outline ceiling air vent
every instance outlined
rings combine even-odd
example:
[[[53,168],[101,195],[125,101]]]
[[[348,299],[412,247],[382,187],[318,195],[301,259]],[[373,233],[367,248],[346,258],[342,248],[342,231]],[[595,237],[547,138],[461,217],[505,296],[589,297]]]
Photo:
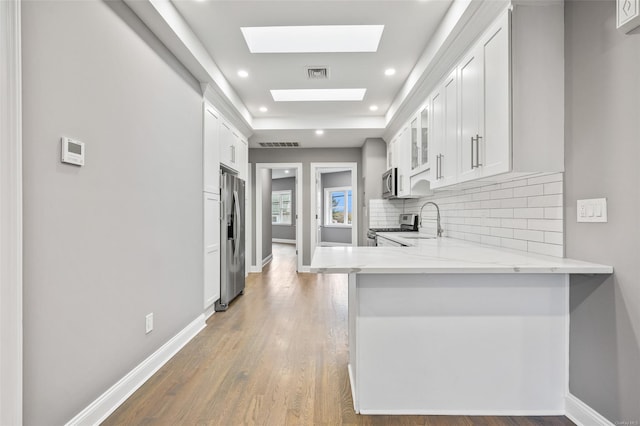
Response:
[[[314,66],[315,67],[306,67],[307,78],[310,79],[314,80],[321,79],[328,79],[329,77],[329,70],[327,67],[323,67],[319,66],[318,67]]]
[[[295,148],[300,146],[298,142],[260,142],[259,145],[264,148]]]

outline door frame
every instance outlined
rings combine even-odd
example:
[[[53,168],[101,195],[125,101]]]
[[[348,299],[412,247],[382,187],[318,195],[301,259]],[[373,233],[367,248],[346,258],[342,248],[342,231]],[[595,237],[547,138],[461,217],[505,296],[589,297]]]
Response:
[[[262,191],[260,190],[262,183],[262,175],[261,171],[265,169],[284,169],[282,168],[296,169],[296,183],[295,187],[296,211],[296,220],[295,218],[296,227],[297,272],[302,272],[304,268],[302,262],[303,258],[302,206],[303,188],[302,184],[303,176],[303,168],[302,163],[256,163],[255,172],[255,196],[256,202],[255,206],[256,216],[255,222],[256,238],[255,251],[256,255],[255,260],[255,265],[252,265],[252,269],[257,272],[262,272],[262,262],[263,258],[262,253],[262,220],[263,216],[262,201]]]
[[[22,161],[22,127],[21,4],[20,0],[0,1],[0,93],[0,173],[0,424],[23,424],[23,360],[23,258]]]
[[[334,168],[351,169],[352,203],[352,220],[351,235],[352,241],[351,246],[358,246],[358,212],[359,208],[358,201],[358,184],[357,173],[358,171],[357,162],[331,162],[323,163],[315,162],[310,164],[310,184],[309,188],[311,196],[310,198],[311,204],[309,220],[310,220],[310,250],[312,259],[317,243],[316,233],[317,231],[316,217],[317,204],[316,200],[317,196],[317,179],[318,173],[323,169]]]

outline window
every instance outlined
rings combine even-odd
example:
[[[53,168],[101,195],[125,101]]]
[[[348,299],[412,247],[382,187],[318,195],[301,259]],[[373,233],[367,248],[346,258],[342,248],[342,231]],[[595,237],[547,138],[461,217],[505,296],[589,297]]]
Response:
[[[343,187],[341,188],[326,188],[325,191],[325,205],[324,205],[325,225],[336,226],[351,226],[352,222],[352,187]]]
[[[284,190],[280,191],[272,191],[272,224],[287,225],[291,225],[291,190]]]

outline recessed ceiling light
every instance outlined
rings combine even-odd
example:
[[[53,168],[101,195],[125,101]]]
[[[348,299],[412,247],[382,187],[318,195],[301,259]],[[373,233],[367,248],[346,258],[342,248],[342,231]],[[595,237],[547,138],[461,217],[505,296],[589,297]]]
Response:
[[[237,73],[238,76],[242,78],[246,78],[250,75],[249,74],[246,70],[239,70]]]
[[[315,131],[315,134],[318,135],[322,135],[324,134],[324,130],[319,129]]]
[[[395,74],[396,72],[397,71],[393,68],[389,68],[385,70],[384,73],[387,76],[391,76]]]
[[[262,27],[242,27],[241,30],[251,53],[323,53],[346,52],[376,52],[384,29],[384,25],[327,25],[325,26],[284,26]]]
[[[369,107],[370,111],[376,111],[378,110],[378,106],[376,105],[372,105]]]
[[[268,111],[267,107],[263,106],[261,106],[260,108],[259,106],[259,111],[265,113],[263,112],[267,112]]]
[[[289,174],[291,172],[289,170],[285,170],[284,172],[285,174]]]
[[[275,102],[308,101],[362,101],[365,95],[366,89],[361,88],[357,89],[295,89],[273,90],[270,91]]]

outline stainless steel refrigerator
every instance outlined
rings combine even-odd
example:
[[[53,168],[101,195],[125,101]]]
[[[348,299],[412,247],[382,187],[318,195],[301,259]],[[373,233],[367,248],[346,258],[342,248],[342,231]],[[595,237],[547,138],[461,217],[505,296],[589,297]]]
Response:
[[[245,282],[245,182],[235,175],[222,171],[221,176],[221,230],[220,234],[221,240],[221,277],[220,281],[221,289],[221,297],[215,304],[215,311],[225,311],[233,299],[244,292]]]

